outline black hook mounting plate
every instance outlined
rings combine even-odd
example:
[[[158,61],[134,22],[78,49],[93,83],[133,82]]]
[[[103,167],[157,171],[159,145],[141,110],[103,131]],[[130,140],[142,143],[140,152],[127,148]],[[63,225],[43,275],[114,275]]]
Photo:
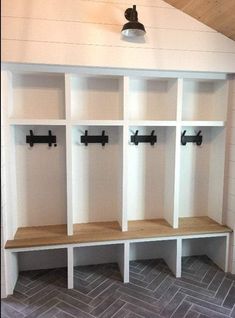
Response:
[[[109,140],[109,138],[106,134],[105,136],[105,132],[103,129],[102,134],[101,136],[94,135],[90,135],[89,137],[88,132],[89,131],[85,130],[85,135],[81,136],[81,143],[83,143],[87,146],[90,143],[101,143],[103,147],[104,145],[105,147],[106,142],[107,144]]]
[[[138,143],[151,143],[149,144],[154,145],[156,142],[157,144],[157,137],[158,136],[154,135],[154,130],[152,130],[151,135],[138,135],[138,130],[136,130],[135,134],[131,136],[131,142],[132,142],[136,145],[138,145]]]
[[[204,136],[200,135],[201,134],[201,130],[196,134],[198,135],[192,135],[186,136],[185,133],[186,135],[186,130],[184,130],[181,136],[181,144],[185,146],[188,142],[196,143],[196,145],[200,146],[202,143],[203,137]]]
[[[35,143],[46,143],[50,147],[51,147],[53,143],[55,147],[57,146],[56,141],[56,136],[52,135],[51,130],[48,131],[48,135],[34,135],[32,130],[30,130],[30,135],[27,135],[26,138],[26,143],[27,143],[31,146],[29,147],[33,147]]]

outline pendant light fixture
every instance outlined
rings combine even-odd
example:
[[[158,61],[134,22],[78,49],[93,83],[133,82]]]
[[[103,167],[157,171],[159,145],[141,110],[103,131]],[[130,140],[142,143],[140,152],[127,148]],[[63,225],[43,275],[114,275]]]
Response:
[[[121,32],[123,36],[128,37],[135,37],[144,35],[146,33],[144,25],[139,22],[138,19],[138,13],[136,10],[136,5],[133,5],[133,8],[128,8],[125,12],[125,18],[130,22],[128,22],[125,24],[124,25]]]

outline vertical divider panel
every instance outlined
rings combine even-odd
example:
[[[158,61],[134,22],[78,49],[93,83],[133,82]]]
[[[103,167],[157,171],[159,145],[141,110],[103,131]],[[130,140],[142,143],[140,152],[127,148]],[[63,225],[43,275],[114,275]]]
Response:
[[[1,81],[2,85],[1,90],[2,96],[1,105],[2,105],[1,109],[3,116],[2,120],[6,120],[5,141],[5,161],[6,165],[4,169],[5,169],[6,186],[6,205],[4,211],[4,223],[6,224],[6,228],[4,229],[5,239],[13,239],[18,227],[17,202],[16,176],[15,154],[14,133],[14,127],[10,125],[9,120],[9,110],[13,108],[12,76],[11,72],[7,71],[2,71]]]
[[[68,289],[73,289],[74,287],[74,250],[72,246],[69,246],[67,249],[67,283]]]
[[[129,254],[130,246],[129,242],[124,242],[119,248],[118,259],[118,263],[121,274],[123,278],[123,282],[125,283],[129,283]]]
[[[182,78],[178,78],[177,89],[177,117],[176,132],[175,159],[175,172],[174,177],[175,175],[174,182],[174,217],[173,226],[174,228],[178,228],[179,211],[179,198],[180,192],[179,194],[180,188],[180,149],[181,129],[182,112],[183,94],[183,80]]]
[[[176,278],[180,278],[182,273],[182,238],[177,238],[176,255],[176,272],[175,274]]]
[[[126,77],[123,77],[123,117],[124,121],[123,130],[123,148],[122,169],[122,231],[127,231],[128,229],[128,224],[127,207],[127,203],[128,197],[127,199],[128,179],[128,157],[127,159],[128,151],[128,123],[127,119],[128,115],[128,107],[129,85],[129,77],[124,76]]]
[[[208,257],[219,267],[225,272],[228,272],[228,264],[229,244],[229,233],[228,233],[224,236],[217,237],[211,238],[206,240],[207,252]]]
[[[72,196],[72,138],[71,133],[72,135],[71,116],[71,75],[69,74],[65,74],[65,102],[66,124],[66,156],[67,188],[67,235],[73,235],[73,217]]]
[[[14,291],[15,286],[18,279],[19,268],[18,267],[18,256],[16,252],[12,252],[9,250],[7,250],[5,251],[6,255],[6,265],[7,269],[6,278],[6,294],[8,295],[12,295]]]

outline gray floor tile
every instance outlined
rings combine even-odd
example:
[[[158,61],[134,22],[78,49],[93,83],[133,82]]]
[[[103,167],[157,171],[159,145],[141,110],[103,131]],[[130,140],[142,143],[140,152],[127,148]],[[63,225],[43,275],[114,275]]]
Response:
[[[14,294],[2,300],[2,310],[1,317],[6,318],[122,318],[184,318],[203,318],[207,317],[214,318],[235,318],[234,304],[235,300],[235,276],[224,273],[206,257],[185,257],[182,262],[183,274],[182,279],[177,279],[172,275],[164,260],[148,260],[131,262],[131,281],[128,285],[121,282],[121,276],[117,264],[106,264],[90,266],[75,267],[75,289],[67,290],[67,272],[64,268],[60,269],[31,271],[20,273]]]

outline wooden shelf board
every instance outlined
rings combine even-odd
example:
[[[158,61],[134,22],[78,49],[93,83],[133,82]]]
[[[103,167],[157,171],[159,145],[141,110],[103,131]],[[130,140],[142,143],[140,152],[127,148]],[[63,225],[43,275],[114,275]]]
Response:
[[[122,240],[143,239],[147,238],[192,235],[224,233],[232,232],[232,230],[226,226],[219,224],[207,217],[192,217],[188,218],[179,218],[179,228],[174,229],[163,219],[146,220],[136,221],[130,221],[128,225],[129,230],[126,232],[122,232],[118,223],[119,222],[102,222],[82,224],[74,224],[74,235],[67,237],[66,230],[67,232],[66,225],[54,225],[35,227],[30,227],[18,228],[14,240],[8,240],[4,248],[21,248],[43,246],[96,242]]]

